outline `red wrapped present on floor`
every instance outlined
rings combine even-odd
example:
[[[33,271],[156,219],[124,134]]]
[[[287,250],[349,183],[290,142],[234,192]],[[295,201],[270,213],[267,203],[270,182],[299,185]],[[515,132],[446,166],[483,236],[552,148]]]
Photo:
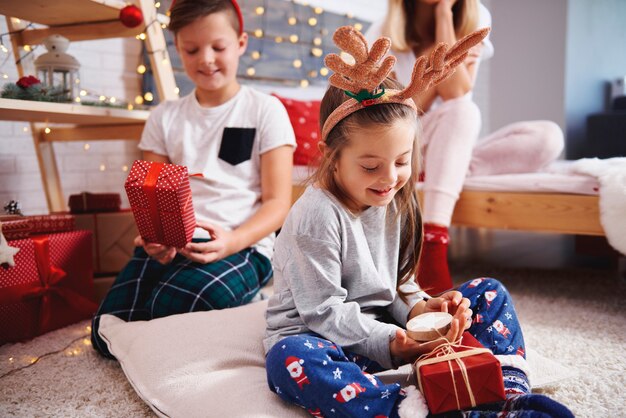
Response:
[[[33,235],[46,234],[61,232],[71,231],[75,229],[75,220],[74,216],[67,214],[51,214],[49,215],[42,215],[10,217],[1,219],[2,223],[3,233],[7,240],[14,240],[27,238]]]
[[[503,380],[500,363],[490,350],[486,349],[469,333],[465,332],[460,342],[442,345],[430,353],[421,357],[414,364],[420,390],[423,394],[431,413],[436,414],[450,411],[470,408],[483,404],[505,400]]]
[[[188,171],[185,166],[139,160],[135,160],[125,183],[125,188],[138,229],[140,234],[145,241],[181,248],[191,241],[196,224],[192,200]]]
[[[82,193],[69,196],[68,204],[71,213],[83,213],[106,212],[110,212],[119,211],[121,207],[121,197],[119,193],[96,193],[82,192]]]
[[[96,312],[97,305],[94,301],[92,260],[91,255],[92,235],[90,231],[74,231],[36,236],[26,239],[10,241],[7,244],[20,250],[14,255],[15,267],[0,266],[0,344],[27,339],[90,317]]]

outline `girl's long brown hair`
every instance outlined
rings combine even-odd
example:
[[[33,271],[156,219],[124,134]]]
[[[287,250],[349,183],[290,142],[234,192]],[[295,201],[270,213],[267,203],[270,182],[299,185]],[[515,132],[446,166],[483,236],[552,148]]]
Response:
[[[387,126],[400,118],[415,122],[415,132],[419,132],[419,125],[416,112],[409,106],[397,103],[387,103],[369,106],[349,115],[335,126],[326,137],[326,150],[320,159],[320,163],[311,180],[335,196],[347,209],[355,206],[347,194],[336,181],[334,174],[334,168],[343,150],[350,140],[350,133],[360,129],[366,129],[373,126]],[[395,198],[401,219],[401,231],[397,290],[401,299],[406,302],[406,297],[409,293],[402,291],[401,286],[416,275],[422,242],[422,223],[416,186],[419,173],[419,145],[416,133],[411,162],[412,172],[406,185],[396,194]],[[350,98],[342,90],[330,85],[321,102],[320,115],[320,128],[324,123],[333,110]],[[397,82],[388,78],[381,85],[387,89],[396,89],[401,90],[402,86]]]
[[[382,26],[382,35],[390,38],[392,42],[392,51],[403,52],[411,51],[422,46],[426,43],[434,43],[435,31],[434,25],[431,31],[432,34],[430,39],[424,39],[421,37],[417,27],[417,9],[416,0],[388,0],[388,11]],[[462,38],[478,28],[479,17],[478,0],[457,0],[452,9],[455,32],[457,40]]]

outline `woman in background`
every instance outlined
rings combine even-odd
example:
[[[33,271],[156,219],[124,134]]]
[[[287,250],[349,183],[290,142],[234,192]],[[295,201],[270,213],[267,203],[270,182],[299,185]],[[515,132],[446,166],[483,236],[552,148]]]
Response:
[[[493,46],[487,38],[472,50],[463,64],[458,66],[452,76],[413,99],[422,113],[421,119],[423,134],[422,138],[424,194],[423,216],[424,226],[424,240],[418,278],[421,288],[432,294],[440,293],[453,287],[447,260],[448,232],[452,215],[466,176],[529,172],[536,171],[557,158],[563,149],[563,133],[556,123],[548,121],[531,121],[514,123],[478,140],[481,124],[480,108],[472,101],[472,93],[480,61],[493,56]],[[404,84],[408,84],[416,57],[429,53],[441,42],[451,45],[477,28],[491,26],[491,17],[488,10],[477,0],[389,0],[387,14],[384,20],[374,23],[365,35],[370,44],[382,35],[392,40],[392,52],[396,57],[395,78]]]

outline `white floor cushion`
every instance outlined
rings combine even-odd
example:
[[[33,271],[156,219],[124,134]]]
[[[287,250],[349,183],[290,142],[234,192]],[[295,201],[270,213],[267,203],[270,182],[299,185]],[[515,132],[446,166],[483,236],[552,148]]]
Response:
[[[266,379],[264,354],[262,344],[265,327],[266,300],[236,308],[216,311],[181,314],[149,321],[125,322],[112,315],[102,315],[99,332],[111,351],[119,361],[128,379],[138,394],[159,416],[176,417],[225,417],[234,418],[245,417],[266,418],[309,417],[305,410],[284,402],[269,389]],[[533,388],[545,389],[571,376],[571,371],[531,350],[527,350]],[[404,386],[416,383],[409,364],[398,369],[376,374],[386,383],[397,382]]]

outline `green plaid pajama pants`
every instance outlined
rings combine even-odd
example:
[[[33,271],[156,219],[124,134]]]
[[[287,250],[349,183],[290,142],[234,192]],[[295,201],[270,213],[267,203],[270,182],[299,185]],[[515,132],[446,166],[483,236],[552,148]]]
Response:
[[[118,276],[99,308],[92,321],[92,343],[95,349],[106,357],[113,358],[105,343],[98,334],[100,315],[111,314],[126,321],[148,320],[181,313],[221,309],[243,305],[251,301],[261,288],[268,282],[272,275],[271,261],[252,248],[248,248],[219,261],[207,264],[196,263],[179,254],[167,265],[163,265],[149,257],[142,247],[137,247],[132,258]],[[194,239],[194,243],[207,240]]]

